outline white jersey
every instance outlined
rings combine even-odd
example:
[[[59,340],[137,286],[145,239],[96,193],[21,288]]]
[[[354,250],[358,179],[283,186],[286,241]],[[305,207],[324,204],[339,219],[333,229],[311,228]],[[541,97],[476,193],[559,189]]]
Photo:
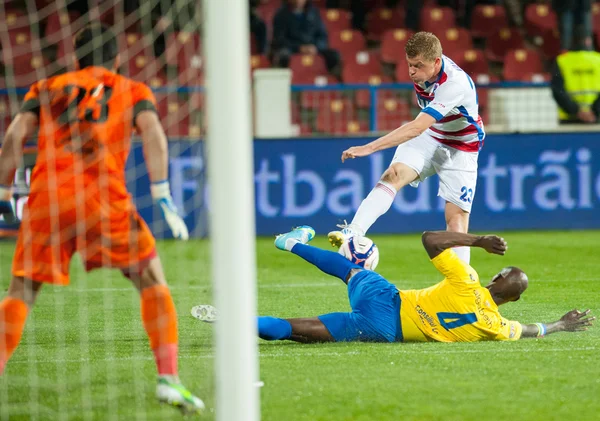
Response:
[[[460,150],[468,152],[478,152],[482,146],[485,135],[483,123],[479,115],[477,95],[474,83],[470,77],[448,57],[442,55],[442,67],[437,80],[433,83],[426,82],[422,85],[414,84],[416,92],[418,103],[424,113],[431,115],[437,121],[426,131],[430,136],[442,143]]]

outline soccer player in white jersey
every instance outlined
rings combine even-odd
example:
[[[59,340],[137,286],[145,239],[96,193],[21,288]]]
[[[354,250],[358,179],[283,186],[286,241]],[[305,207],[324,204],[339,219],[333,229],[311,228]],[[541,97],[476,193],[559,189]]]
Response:
[[[351,222],[340,231],[329,232],[329,241],[336,248],[353,235],[364,235],[376,220],[390,209],[397,191],[408,184],[414,187],[435,173],[439,174],[440,184],[438,193],[445,201],[445,218],[448,231],[466,233],[469,225],[469,216],[476,188],[478,152],[482,146],[485,135],[482,121],[478,113],[478,104],[475,86],[471,78],[450,59],[442,54],[442,47],[438,38],[430,32],[418,32],[411,37],[405,47],[409,74],[413,82],[421,112],[414,120],[383,136],[365,145],[351,147],[342,153],[342,161],[367,156],[375,152],[393,147],[397,147],[391,163],[377,184],[361,204]],[[469,264],[471,250],[467,247],[454,249],[462,260]]]

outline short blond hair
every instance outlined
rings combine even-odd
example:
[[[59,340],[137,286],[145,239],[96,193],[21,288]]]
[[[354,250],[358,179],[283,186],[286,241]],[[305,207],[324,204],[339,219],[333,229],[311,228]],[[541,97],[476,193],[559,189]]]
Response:
[[[424,60],[429,61],[435,61],[435,59],[442,56],[442,48],[440,40],[432,33],[428,32],[417,32],[408,40],[405,46],[405,51],[407,55],[411,59],[421,55]]]

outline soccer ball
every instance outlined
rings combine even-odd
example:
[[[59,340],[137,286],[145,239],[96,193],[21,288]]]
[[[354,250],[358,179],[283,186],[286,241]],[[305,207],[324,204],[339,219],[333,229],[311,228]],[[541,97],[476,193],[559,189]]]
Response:
[[[379,261],[379,252],[378,248],[371,239],[363,236],[355,236],[343,243],[339,250],[339,253],[354,263],[368,270],[375,270]]]

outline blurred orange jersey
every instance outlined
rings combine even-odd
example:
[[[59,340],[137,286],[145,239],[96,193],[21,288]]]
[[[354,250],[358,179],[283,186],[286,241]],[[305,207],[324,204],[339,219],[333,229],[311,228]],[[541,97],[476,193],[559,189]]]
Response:
[[[133,81],[101,67],[88,67],[81,70],[64,74],[37,82],[26,95],[21,111],[37,113],[39,118],[38,153],[31,180],[30,195],[21,226],[13,267],[13,274],[45,282],[68,284],[68,267],[72,254],[77,251],[82,255],[88,269],[99,267],[118,267],[127,271],[154,253],[154,239],[144,221],[140,218],[126,189],[125,168],[130,149],[137,114],[145,110],[155,110],[156,101],[150,89],[142,83]]]
[[[79,71],[67,73],[35,83],[26,95],[22,111],[33,111],[39,113],[38,155],[31,182],[31,193],[47,190],[49,183],[56,184],[59,189],[73,189],[78,182],[88,189],[102,189],[106,199],[121,201],[128,196],[125,186],[125,166],[130,148],[131,137],[135,128],[134,122],[137,114],[143,110],[154,109],[156,103],[152,92],[145,84],[133,81],[101,67],[88,67]]]

